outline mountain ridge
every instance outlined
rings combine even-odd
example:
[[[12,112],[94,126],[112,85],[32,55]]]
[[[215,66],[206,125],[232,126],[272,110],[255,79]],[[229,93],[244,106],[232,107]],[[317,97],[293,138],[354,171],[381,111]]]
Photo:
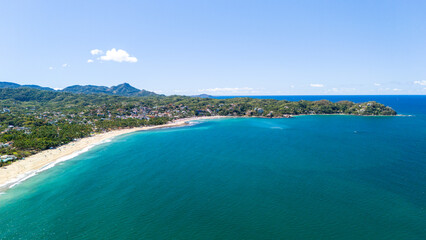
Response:
[[[207,94],[200,94],[198,95],[192,95],[191,97],[208,98],[213,98],[214,96]]]
[[[52,91],[59,92],[67,92],[83,94],[104,94],[131,97],[157,96],[162,96],[154,92],[143,89],[141,90],[132,86],[128,83],[124,83],[114,86],[109,87],[105,86],[89,85],[75,85],[69,86],[61,90],[56,90],[52,88],[35,85],[21,85],[16,83],[10,82],[0,82],[0,88],[32,88],[42,90]]]
[[[40,85],[21,85],[16,83],[10,82],[0,82],[0,88],[17,88],[24,87],[33,88],[41,90],[43,90],[56,91],[52,88],[39,86]]]

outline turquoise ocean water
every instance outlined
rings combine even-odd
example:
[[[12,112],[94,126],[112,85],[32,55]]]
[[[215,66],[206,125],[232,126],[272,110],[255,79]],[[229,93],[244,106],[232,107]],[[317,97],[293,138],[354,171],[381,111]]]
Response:
[[[400,96],[386,99],[398,112],[412,116],[380,117],[334,116],[302,116],[290,119],[264,119],[248,118],[202,121],[187,127],[141,132],[121,136],[33,177],[0,195],[0,239],[426,239],[426,96]]]

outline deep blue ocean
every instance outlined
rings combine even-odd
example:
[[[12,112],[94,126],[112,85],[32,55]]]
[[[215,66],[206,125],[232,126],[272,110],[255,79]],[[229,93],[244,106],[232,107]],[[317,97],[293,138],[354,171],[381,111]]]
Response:
[[[426,95],[308,95],[300,96],[291,95],[287,96],[247,96],[249,97],[263,99],[274,99],[278,100],[299,101],[301,100],[316,101],[325,99],[330,101],[335,102],[346,100],[352,101],[357,103],[371,101],[376,101],[385,105],[390,106],[400,114],[426,114]],[[219,96],[214,98],[222,99],[233,98],[238,97],[236,96]],[[245,96],[237,96],[239,97],[243,97]]]
[[[393,107],[401,116],[377,117],[347,116],[300,116],[289,119],[240,118],[197,121],[191,126],[140,132],[120,136],[39,174],[0,195],[0,239],[411,239],[426,239],[426,96],[273,96],[277,99],[298,100],[302,99],[311,100],[327,99],[332,101],[347,100],[358,102],[374,100]]]

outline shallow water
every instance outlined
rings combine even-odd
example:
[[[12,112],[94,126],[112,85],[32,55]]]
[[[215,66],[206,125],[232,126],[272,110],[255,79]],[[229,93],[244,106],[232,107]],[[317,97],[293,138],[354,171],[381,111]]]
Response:
[[[37,175],[0,195],[0,239],[426,239],[426,116],[419,113],[410,117],[303,116],[290,119],[225,119],[200,122],[192,126],[135,133],[119,137]]]

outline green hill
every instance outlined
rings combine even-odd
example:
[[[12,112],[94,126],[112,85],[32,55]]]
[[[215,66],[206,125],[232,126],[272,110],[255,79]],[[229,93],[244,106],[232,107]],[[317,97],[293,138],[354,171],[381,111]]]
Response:
[[[103,94],[133,97],[157,96],[161,96],[153,92],[142,89],[142,90],[136,88],[127,83],[123,83],[116,86],[108,87],[104,86],[88,85],[75,85],[67,87],[62,90],[56,92],[67,92],[85,94]],[[40,90],[57,91],[53,89],[48,87],[43,87],[36,85],[21,85],[16,83],[8,82],[0,82],[0,88],[31,88]]]

